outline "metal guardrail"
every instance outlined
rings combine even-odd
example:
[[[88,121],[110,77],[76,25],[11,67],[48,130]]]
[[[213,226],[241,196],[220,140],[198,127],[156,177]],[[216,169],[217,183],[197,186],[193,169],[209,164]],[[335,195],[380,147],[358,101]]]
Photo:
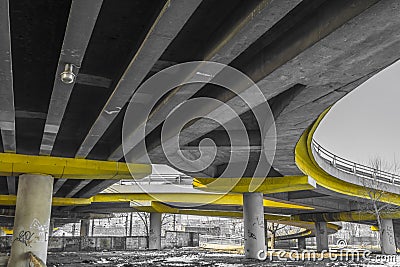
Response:
[[[312,146],[321,158],[337,169],[347,173],[351,174],[368,179],[381,182],[388,184],[395,185],[400,185],[400,175],[384,171],[368,166],[363,165],[346,159],[336,155],[330,152],[324,148],[313,139],[312,142]]]

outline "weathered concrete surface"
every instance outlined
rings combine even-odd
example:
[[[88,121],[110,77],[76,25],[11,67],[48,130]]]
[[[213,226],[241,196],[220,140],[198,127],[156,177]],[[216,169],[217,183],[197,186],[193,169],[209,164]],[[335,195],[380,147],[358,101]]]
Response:
[[[382,219],[381,222],[382,229],[380,229],[381,247],[382,254],[387,255],[392,255],[396,254],[396,249],[397,251],[396,245],[394,228],[392,219]]]
[[[327,223],[325,222],[315,222],[316,237],[317,251],[319,251],[320,252],[325,250],[326,252],[329,248],[328,243],[328,234]]]
[[[161,248],[161,234],[162,218],[162,213],[150,213],[150,222],[149,241],[149,249],[160,250]]]
[[[304,237],[299,238],[297,239],[297,243],[298,249],[302,250],[306,249],[306,238]]]
[[[53,177],[44,175],[23,174],[19,178],[19,182],[16,207],[16,214],[14,222],[14,228],[13,241],[11,249],[11,258],[8,266],[17,267],[23,267],[27,266],[28,260],[27,253],[31,252],[46,264],[49,233],[50,218],[52,201],[53,183]]]
[[[48,248],[48,252],[68,252],[91,251],[100,251],[104,250],[113,251],[118,251],[123,250],[128,251],[146,249],[147,245],[147,236],[108,236],[86,237],[66,237],[54,236],[49,239]],[[199,245],[199,234],[195,233],[175,231],[166,231],[164,236],[161,237],[161,248],[163,249],[185,247],[195,247]],[[3,253],[9,252],[13,241],[11,235],[6,237],[0,237],[0,253],[5,252]]]
[[[264,254],[259,254],[260,251],[265,252],[266,247],[265,244],[265,236],[264,215],[263,204],[262,206],[263,197],[262,193],[244,193],[243,196],[243,209],[244,231],[244,246],[245,254],[246,258],[258,259],[259,256],[263,257]]]
[[[284,109],[276,119],[277,139],[277,147],[273,167],[283,175],[302,175],[294,161],[294,147],[302,133],[322,111],[345,95],[374,74],[400,58],[397,52],[400,48],[400,20],[398,14],[400,10],[400,3],[394,0],[378,2],[345,23],[337,29],[300,53],[257,82],[265,97],[269,99],[282,93],[298,84],[306,85]],[[215,130],[219,125],[208,120],[202,119],[183,130],[181,134],[182,142],[187,143],[192,141],[211,131]],[[226,102],[240,114],[245,113],[248,109],[243,104],[239,97],[235,97]],[[154,162],[168,163],[163,155],[161,148],[157,147],[150,151],[150,155]],[[216,164],[220,164],[229,160],[229,154],[222,151],[217,154]],[[217,166],[213,165],[203,173],[196,173],[195,175],[208,175],[212,176]],[[197,154],[193,151],[194,159]]]
[[[89,236],[90,228],[90,220],[86,219],[82,219],[80,222],[80,236],[86,237]]]

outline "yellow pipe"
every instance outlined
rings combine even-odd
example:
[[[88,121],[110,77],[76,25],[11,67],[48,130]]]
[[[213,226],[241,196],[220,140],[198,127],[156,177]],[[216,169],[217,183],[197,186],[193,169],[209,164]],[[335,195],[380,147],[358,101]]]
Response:
[[[255,192],[261,192],[265,194],[305,190],[311,190],[315,189],[315,182],[313,179],[303,175],[304,176],[290,176],[278,177],[256,178],[196,178],[192,181],[194,187],[204,191],[221,192],[232,192],[236,193]],[[250,190],[251,185],[256,185],[255,190]]]
[[[329,107],[328,109],[324,111],[312,125],[303,133],[295,147],[295,160],[298,167],[306,174],[314,178],[319,185],[332,191],[342,194],[362,198],[369,199],[368,195],[368,191],[365,187],[346,182],[330,175],[319,166],[312,155],[311,145],[313,134],[321,121],[330,109]],[[396,205],[400,205],[400,196],[396,194],[385,192],[382,196],[379,201]]]
[[[93,197],[93,202],[118,202],[141,201],[149,201],[172,202],[192,203],[201,204],[230,205],[236,205],[240,206],[243,205],[243,194],[219,194],[183,193],[178,194],[168,193],[150,194],[140,193],[129,193],[117,194],[111,193],[113,194],[99,194]],[[308,206],[282,202],[265,199],[263,201],[265,207],[285,208],[294,209],[307,209],[312,210],[313,208]]]
[[[82,179],[123,179],[142,178],[150,174],[152,170],[151,165],[145,164],[128,164],[120,162],[102,161],[71,158],[66,158],[47,156],[35,156],[7,153],[0,153],[0,176],[16,176],[27,173],[35,173],[51,175],[55,178]]]

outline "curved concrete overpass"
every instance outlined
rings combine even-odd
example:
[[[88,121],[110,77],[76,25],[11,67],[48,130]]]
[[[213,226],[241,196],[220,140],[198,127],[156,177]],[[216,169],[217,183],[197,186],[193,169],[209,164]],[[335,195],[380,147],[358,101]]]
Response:
[[[123,153],[121,131],[127,106],[139,86],[148,78],[170,66],[189,61],[207,60],[229,65],[243,72],[256,83],[270,106],[275,121],[277,136],[276,154],[266,181],[254,193],[249,193],[249,182],[246,177],[252,177],[263,149],[260,134],[253,112],[238,95],[212,84],[177,87],[158,101],[147,121],[148,131],[141,139],[145,141],[149,156],[153,163],[170,164],[162,150],[161,130],[168,114],[185,101],[199,97],[208,97],[226,103],[236,111],[250,140],[245,144],[250,153],[249,158],[239,158],[236,163],[246,163],[246,170],[231,193],[242,194],[246,225],[255,225],[257,236],[264,236],[262,224],[257,222],[264,218],[264,200],[295,205],[293,209],[278,207],[277,214],[311,217],[321,214],[350,214],[357,210],[357,201],[362,198],[362,186],[337,179],[319,167],[312,153],[309,125],[329,106],[375,74],[400,58],[400,3],[396,0],[354,0],[228,1],[132,1],[81,0],[59,1],[0,0],[0,120],[2,154],[0,193],[4,201],[2,207],[12,213],[33,215],[22,222],[16,215],[15,224],[19,231],[29,228],[34,219],[46,227],[51,213],[66,217],[92,213],[77,203],[91,207],[95,213],[110,207],[95,207],[92,199],[101,199],[98,194],[128,173]],[[183,154],[190,159],[196,159],[200,153],[198,146],[203,139],[210,138],[216,144],[217,152],[213,163],[202,171],[185,173],[196,178],[196,187],[211,191],[224,190],[224,184],[215,188],[206,180],[218,177],[223,173],[233,152],[240,156],[240,151],[233,151],[223,126],[230,123],[231,117],[221,116],[220,125],[202,118],[185,125],[180,134]],[[220,108],[208,103],[200,108],[205,114],[214,113],[223,114]],[[388,192],[381,201],[400,205],[399,195]],[[261,241],[256,245],[247,238],[250,258],[265,244]],[[150,173],[149,166],[137,165],[137,179]],[[46,242],[39,242],[40,258],[46,260]],[[326,226],[319,221],[315,224],[319,233],[327,233]],[[148,97],[139,94],[140,104],[146,105]],[[240,94],[248,94],[247,87],[238,85]],[[64,205],[52,207],[52,197]],[[142,126],[133,125],[133,134]],[[230,187],[232,177],[224,177]],[[119,208],[114,200],[110,205]],[[67,202],[75,204],[65,208]]]

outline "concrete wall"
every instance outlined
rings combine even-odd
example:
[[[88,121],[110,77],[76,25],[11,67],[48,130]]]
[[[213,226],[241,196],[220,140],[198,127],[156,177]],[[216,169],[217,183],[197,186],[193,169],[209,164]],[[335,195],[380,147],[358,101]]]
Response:
[[[51,237],[49,240],[48,251],[90,251],[113,250],[130,250],[145,249],[147,245],[147,238],[144,236],[120,237],[103,237]],[[198,246],[199,242],[198,233],[166,231],[165,235],[161,241],[162,248],[182,247],[193,246]],[[0,252],[5,252],[10,250],[12,241],[12,236],[7,236],[5,237],[0,237]]]

